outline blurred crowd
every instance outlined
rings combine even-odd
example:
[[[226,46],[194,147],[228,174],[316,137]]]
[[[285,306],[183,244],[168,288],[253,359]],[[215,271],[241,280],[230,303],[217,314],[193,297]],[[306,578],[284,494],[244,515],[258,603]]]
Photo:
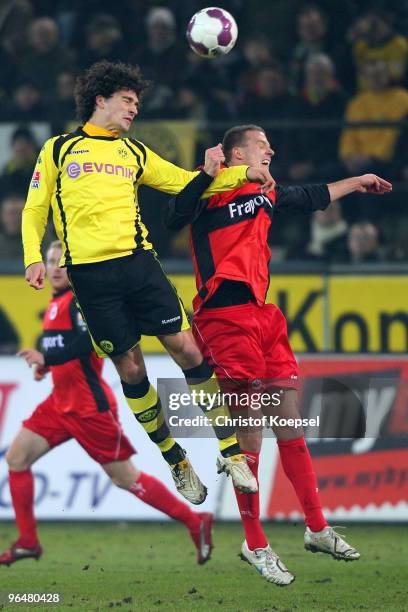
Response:
[[[232,12],[239,23],[239,45],[228,55],[213,61],[205,60],[190,52],[184,34],[189,17],[208,2],[167,1],[163,4],[140,0],[124,0],[118,5],[102,0],[3,0],[0,7],[0,119],[15,125],[9,144],[8,159],[0,171],[0,259],[21,257],[20,220],[25,194],[39,146],[30,127],[31,122],[49,122],[53,134],[63,132],[75,118],[73,92],[76,75],[101,58],[138,63],[152,84],[143,100],[141,119],[195,119],[202,128],[197,144],[197,162],[201,161],[204,146],[218,142],[224,130],[235,123],[253,123],[264,126],[276,154],[270,169],[280,183],[328,182],[352,175],[374,171],[397,184],[394,194],[379,201],[355,195],[306,221],[294,218],[278,219],[271,238],[278,258],[328,263],[408,261],[406,239],[408,216],[404,206],[408,188],[408,148],[405,123],[408,115],[408,2],[382,3],[339,1],[304,4],[295,1],[267,3],[233,0],[217,3]],[[152,231],[161,256],[188,257],[185,238],[173,237],[156,228]]]

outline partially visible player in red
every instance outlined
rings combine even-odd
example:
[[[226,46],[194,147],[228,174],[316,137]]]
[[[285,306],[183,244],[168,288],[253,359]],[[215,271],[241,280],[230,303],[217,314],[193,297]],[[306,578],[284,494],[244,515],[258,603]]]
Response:
[[[213,179],[203,171],[169,203],[166,213],[166,225],[173,230],[191,224],[190,240],[198,292],[194,300],[193,332],[202,353],[214,367],[218,378],[224,380],[224,388],[231,393],[239,382],[242,389],[260,391],[258,384],[262,381],[266,389],[279,393],[280,405],[266,414],[289,418],[298,418],[297,392],[298,366],[289,344],[285,317],[277,306],[265,303],[269,282],[269,263],[271,254],[267,239],[275,212],[311,213],[316,210],[325,208],[334,200],[356,191],[382,194],[392,190],[391,184],[372,174],[345,179],[334,183],[284,188],[279,186],[264,194],[259,184],[252,183],[205,200],[200,198]],[[329,526],[323,514],[311,458],[301,428],[276,426],[274,429],[284,470],[294,488],[304,513],[306,522],[305,547],[312,552],[322,551],[345,561],[357,560],[361,555]],[[248,495],[235,490],[246,538],[241,548],[242,558],[254,566],[266,580],[281,585],[289,585],[294,578],[270,547],[259,520],[259,493]],[[274,153],[263,129],[254,125],[235,126],[225,133],[222,153],[218,160],[219,167],[223,161],[229,166],[243,164],[268,167]],[[237,429],[237,437],[254,475],[258,479],[258,466],[262,437],[262,430]]]
[[[51,449],[74,438],[95,461],[99,463],[114,484],[160,511],[185,524],[196,546],[198,564],[204,563],[210,558],[212,546],[211,536],[212,514],[193,512],[187,504],[179,500],[156,478],[138,470],[130,460],[135,450],[123,432],[119,421],[116,401],[112,391],[101,375],[103,363],[95,354],[85,325],[75,304],[65,268],[57,267],[62,253],[61,243],[57,240],[50,245],[47,255],[47,276],[54,291],[43,320],[42,350],[24,349],[19,353],[33,369],[35,380],[40,381],[50,371],[52,376],[53,386],[52,392],[23,423],[22,428],[13,441],[6,455],[9,471],[9,485],[19,533],[18,540],[0,555],[0,565],[9,565],[21,559],[32,558],[39,559],[42,554],[42,549],[38,539],[36,521],[34,514],[34,484],[31,466]]]

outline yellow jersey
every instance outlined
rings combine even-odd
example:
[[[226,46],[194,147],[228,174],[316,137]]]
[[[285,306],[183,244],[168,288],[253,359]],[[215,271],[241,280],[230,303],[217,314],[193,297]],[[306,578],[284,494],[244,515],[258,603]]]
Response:
[[[108,131],[88,123],[71,133],[51,138],[43,146],[38,158],[30,184],[22,219],[22,232],[25,266],[42,260],[40,248],[51,204],[55,231],[65,247],[60,266],[97,262],[129,255],[140,249],[152,249],[147,230],[141,219],[137,190],[139,185],[143,184],[170,194],[176,194],[198,174],[181,168],[163,159],[139,141],[128,137],[117,137]],[[216,193],[231,190],[247,181],[246,172],[248,166],[235,166],[221,171],[215,178],[204,195],[208,197]]]
[[[354,97],[348,104],[345,115],[345,119],[350,122],[367,121],[377,122],[382,121],[401,121],[408,113],[408,90],[398,87],[393,87],[377,92],[369,91],[363,92]],[[345,159],[355,156],[362,156],[375,158],[387,162],[392,161],[400,131],[399,127],[376,127],[374,122],[373,127],[350,127],[343,130],[339,145],[339,159]]]

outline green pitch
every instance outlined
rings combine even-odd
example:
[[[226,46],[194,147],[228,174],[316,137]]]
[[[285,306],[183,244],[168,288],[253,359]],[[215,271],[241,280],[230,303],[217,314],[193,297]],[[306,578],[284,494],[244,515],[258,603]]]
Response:
[[[0,590],[2,594],[0,609],[11,610],[103,611],[107,610],[138,611],[231,611],[236,612],[273,611],[384,610],[388,612],[408,610],[408,539],[406,526],[351,526],[346,530],[347,537],[361,552],[362,560],[352,563],[338,562],[323,554],[311,554],[303,549],[302,526],[266,525],[267,533],[273,546],[297,578],[290,587],[279,588],[262,580],[254,569],[240,560],[237,555],[242,538],[239,524],[217,524],[215,531],[215,547],[212,560],[202,568],[195,564],[195,552],[186,531],[177,524],[140,523],[123,525],[111,524],[40,524],[41,541],[46,553],[40,561],[26,560],[9,567],[0,567]],[[11,606],[4,604],[7,592],[21,593],[56,592],[63,594],[63,603],[57,606],[24,604]],[[16,535],[11,523],[0,526],[0,544],[4,547]]]

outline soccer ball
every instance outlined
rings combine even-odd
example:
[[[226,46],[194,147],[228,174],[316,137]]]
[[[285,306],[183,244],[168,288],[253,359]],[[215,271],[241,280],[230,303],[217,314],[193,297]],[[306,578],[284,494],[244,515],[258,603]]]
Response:
[[[189,44],[192,50],[197,54],[203,57],[211,58],[228,53],[234,46],[236,42],[238,34],[238,30],[236,22],[230,13],[223,9],[215,7],[209,7],[199,11],[190,19],[186,33]]]

